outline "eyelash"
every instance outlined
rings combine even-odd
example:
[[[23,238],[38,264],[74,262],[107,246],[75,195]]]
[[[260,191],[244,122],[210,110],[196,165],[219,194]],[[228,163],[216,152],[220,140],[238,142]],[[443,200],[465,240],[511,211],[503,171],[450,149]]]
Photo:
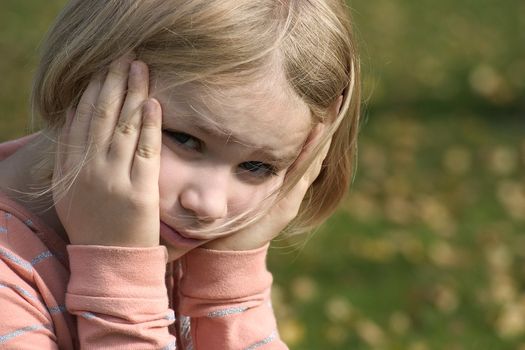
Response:
[[[194,137],[188,134],[180,132],[170,131],[166,131],[164,132],[168,134],[169,138],[176,142],[178,144],[189,150],[199,151],[203,150],[202,149],[201,141]],[[194,146],[190,146],[186,143],[191,140],[197,144]]]
[[[269,164],[258,161],[248,161],[250,162],[245,162],[240,164],[239,167],[257,177],[268,177],[277,175],[277,171],[275,167]],[[262,170],[262,173],[259,172]]]
[[[277,171],[276,167],[266,163],[259,161],[248,161],[240,164],[239,167],[243,170],[239,173],[248,173],[252,176],[260,178],[265,178],[277,175]],[[186,133],[166,130],[162,131],[172,140],[180,146],[184,148],[189,151],[201,152],[202,148],[202,142],[198,139]],[[197,145],[189,146],[187,143],[190,141],[194,142]]]

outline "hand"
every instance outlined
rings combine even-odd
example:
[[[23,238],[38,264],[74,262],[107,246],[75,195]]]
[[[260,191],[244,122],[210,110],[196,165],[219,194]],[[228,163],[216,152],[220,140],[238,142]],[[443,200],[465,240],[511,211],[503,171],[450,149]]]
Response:
[[[71,244],[137,247],[159,246],[159,189],[158,185],[161,143],[161,108],[158,100],[148,99],[149,77],[148,68],[144,62],[133,61],[132,57],[123,57],[111,63],[106,77],[99,74],[92,79],[82,96],[77,108],[69,113],[66,123],[60,135],[53,179],[53,196],[57,214],[68,235]]]
[[[265,245],[278,235],[297,215],[306,192],[318,176],[322,168],[322,164],[328,152],[331,140],[329,140],[313,161],[294,187],[282,198],[277,201],[261,219],[241,230],[225,237],[219,238],[206,243],[202,247],[207,249],[236,251],[256,249]],[[318,124],[311,133],[309,140],[290,169],[301,168],[304,162],[310,159],[323,134],[325,128],[324,124]]]

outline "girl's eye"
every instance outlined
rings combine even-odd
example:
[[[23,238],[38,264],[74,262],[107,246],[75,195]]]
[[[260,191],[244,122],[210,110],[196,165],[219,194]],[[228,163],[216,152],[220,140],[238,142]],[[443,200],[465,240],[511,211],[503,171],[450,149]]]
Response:
[[[189,149],[199,151],[201,148],[201,141],[198,139],[188,134],[181,132],[169,131],[165,131],[169,136],[172,140],[184,147]]]
[[[277,174],[277,171],[274,166],[258,161],[250,161],[239,164],[239,167],[244,170],[250,172],[250,174],[259,177],[266,177],[273,176]]]

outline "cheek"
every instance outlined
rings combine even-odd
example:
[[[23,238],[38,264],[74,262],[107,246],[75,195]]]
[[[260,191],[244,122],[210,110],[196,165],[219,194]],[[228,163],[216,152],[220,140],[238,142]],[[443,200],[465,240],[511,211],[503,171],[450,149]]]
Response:
[[[177,179],[181,179],[186,177],[189,171],[180,158],[179,158],[167,147],[163,145],[161,152],[159,181],[160,203],[161,207],[172,206],[175,201],[180,190],[181,181],[177,181]]]
[[[181,158],[174,152],[167,147],[163,145],[161,155],[159,180],[160,202],[161,210],[172,210],[178,207],[177,203],[180,195],[185,188],[191,184],[195,185],[197,182],[201,185],[209,183],[208,175],[214,172],[211,170],[204,175],[201,167],[197,170],[192,166],[191,162]],[[228,181],[228,183],[223,189],[225,197],[228,202],[228,216],[233,216],[243,212],[258,208],[265,199],[277,193],[278,188],[282,185],[285,175],[284,173],[273,177],[261,183],[252,183],[244,181],[232,174]],[[204,179],[198,179],[198,177],[204,177]]]
[[[276,176],[261,184],[249,184],[241,182],[236,183],[236,190],[231,199],[231,203],[230,207],[235,214],[237,214],[259,208],[264,200],[268,198],[271,202],[275,199],[279,189],[283,182],[285,176]]]

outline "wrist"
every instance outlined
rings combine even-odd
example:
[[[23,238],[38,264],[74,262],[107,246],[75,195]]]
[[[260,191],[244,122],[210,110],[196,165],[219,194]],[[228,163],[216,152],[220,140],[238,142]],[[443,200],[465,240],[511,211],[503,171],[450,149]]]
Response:
[[[266,257],[269,244],[260,248],[242,251],[227,251],[197,248],[184,255],[181,260],[183,268],[183,277],[181,287],[182,295],[203,299],[229,299],[240,298],[253,294],[270,286],[273,278],[266,267]]]
[[[269,244],[269,241],[256,240],[256,237],[247,237],[247,235],[238,235],[234,234],[229,236],[216,239],[208,242],[202,245],[201,248],[212,250],[221,251],[248,251],[252,250],[259,249]]]

